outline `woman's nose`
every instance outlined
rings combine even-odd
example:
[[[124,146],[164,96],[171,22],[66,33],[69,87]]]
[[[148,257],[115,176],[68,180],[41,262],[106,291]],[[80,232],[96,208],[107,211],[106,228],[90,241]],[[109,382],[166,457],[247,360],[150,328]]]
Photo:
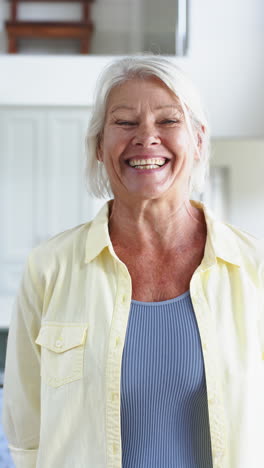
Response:
[[[157,133],[157,129],[152,125],[143,125],[141,126],[139,125],[136,130],[136,133],[133,138],[132,143],[135,145],[142,145],[140,146],[146,147],[157,144],[160,144],[160,138],[158,134]]]

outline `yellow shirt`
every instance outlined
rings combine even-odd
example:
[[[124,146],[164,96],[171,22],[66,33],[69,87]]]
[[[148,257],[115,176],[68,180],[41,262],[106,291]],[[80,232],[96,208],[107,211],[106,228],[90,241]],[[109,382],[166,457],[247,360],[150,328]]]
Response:
[[[17,468],[122,468],[120,413],[120,390],[121,362],[132,293],[130,276],[126,267],[115,255],[108,232],[108,208],[106,204],[93,221],[62,233],[33,250],[28,260],[10,327],[5,374],[3,421],[11,452]],[[264,264],[263,243],[229,225],[219,222],[202,204],[191,202],[204,211],[208,230],[204,258],[191,279],[190,292],[202,343],[207,387],[209,417],[214,468],[261,468],[263,464],[264,388]]]

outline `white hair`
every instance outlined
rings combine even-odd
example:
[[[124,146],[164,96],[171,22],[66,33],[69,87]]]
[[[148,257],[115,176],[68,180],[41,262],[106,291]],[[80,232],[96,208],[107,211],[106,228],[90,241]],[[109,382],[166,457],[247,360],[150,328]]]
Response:
[[[202,192],[204,188],[204,184],[209,171],[209,163],[210,149],[209,142],[210,138],[208,125],[199,94],[186,74],[177,66],[171,61],[159,56],[141,55],[119,59],[113,62],[104,69],[97,84],[95,100],[89,124],[86,140],[86,169],[87,187],[90,194],[96,197],[101,198],[112,196],[110,184],[104,165],[98,161],[97,156],[98,145],[103,131],[107,108],[107,102],[110,91],[115,87],[131,79],[139,77],[144,78],[153,76],[162,81],[177,97],[180,103],[185,119],[186,125],[195,148],[199,156],[199,160],[194,161],[190,182],[190,191]],[[200,144],[197,144],[197,131],[200,137]]]

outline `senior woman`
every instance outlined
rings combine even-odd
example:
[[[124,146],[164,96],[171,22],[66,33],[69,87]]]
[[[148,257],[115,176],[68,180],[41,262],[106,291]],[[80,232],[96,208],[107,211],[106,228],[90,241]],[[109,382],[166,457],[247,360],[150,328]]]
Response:
[[[263,464],[262,431],[264,418],[263,333],[263,247],[253,237],[217,220],[202,204],[189,200],[192,189],[201,190],[208,166],[209,131],[198,94],[186,76],[172,63],[163,58],[143,56],[121,59],[107,67],[101,78],[89,127],[87,170],[91,190],[96,196],[114,195],[93,221],[64,232],[33,250],[28,260],[10,330],[5,380],[4,425],[17,468],[165,468],[258,468]]]

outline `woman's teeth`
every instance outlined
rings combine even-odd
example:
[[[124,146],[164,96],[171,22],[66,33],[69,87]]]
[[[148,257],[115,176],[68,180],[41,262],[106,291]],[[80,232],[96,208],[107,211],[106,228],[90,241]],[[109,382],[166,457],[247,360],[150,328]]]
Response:
[[[155,169],[160,167],[162,166],[151,164],[153,165],[139,165],[133,166],[134,168],[139,169]]]
[[[131,167],[138,169],[155,169],[160,167],[164,165],[166,161],[165,159],[161,158],[154,158],[150,159],[137,159],[129,160],[128,163]]]

